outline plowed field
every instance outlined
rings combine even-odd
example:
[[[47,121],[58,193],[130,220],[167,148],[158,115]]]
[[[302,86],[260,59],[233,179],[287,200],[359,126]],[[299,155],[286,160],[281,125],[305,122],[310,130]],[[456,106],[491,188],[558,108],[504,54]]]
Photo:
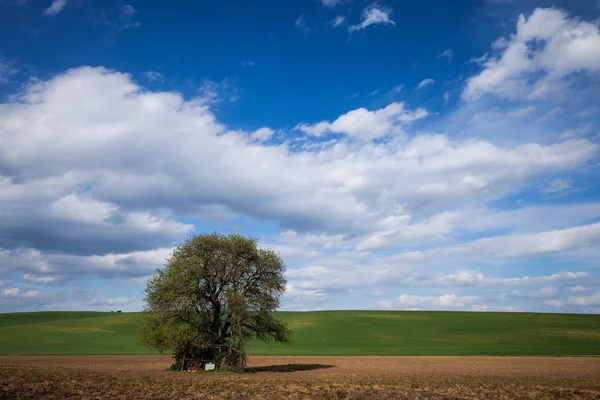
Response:
[[[71,398],[94,399],[148,399],[152,398],[221,399],[228,398],[285,399],[308,398],[431,399],[435,398],[458,399],[547,399],[562,398],[600,399],[600,358],[548,357],[382,357],[252,356],[246,374],[178,373],[164,371],[171,363],[169,356],[40,356],[36,357],[0,357],[0,398],[15,399],[58,399]]]

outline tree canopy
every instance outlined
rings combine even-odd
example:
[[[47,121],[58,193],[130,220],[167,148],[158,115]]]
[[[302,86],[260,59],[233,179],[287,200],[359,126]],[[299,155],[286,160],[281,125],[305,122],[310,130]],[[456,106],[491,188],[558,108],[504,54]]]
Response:
[[[149,280],[145,293],[145,321],[140,332],[140,343],[164,353],[174,353],[176,367],[186,369],[185,360],[214,360],[219,367],[237,370],[243,369],[246,364],[245,343],[251,339],[289,343],[290,330],[283,322],[275,319],[272,313],[280,304],[280,298],[285,290],[285,266],[281,258],[273,251],[259,248],[257,240],[236,234],[226,236],[214,233],[194,236],[177,246],[163,268]]]

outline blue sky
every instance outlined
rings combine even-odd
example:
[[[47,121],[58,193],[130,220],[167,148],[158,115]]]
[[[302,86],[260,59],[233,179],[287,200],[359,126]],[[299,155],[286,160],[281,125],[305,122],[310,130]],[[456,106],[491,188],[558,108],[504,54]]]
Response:
[[[600,4],[596,1],[479,0],[455,2],[426,0],[417,2],[346,0],[176,1],[0,0],[0,311],[55,310],[141,310],[145,282],[164,261],[174,244],[195,232],[241,233],[258,238],[262,246],[277,250],[287,264],[288,287],[281,309],[425,309],[599,313],[600,309],[600,189]]]

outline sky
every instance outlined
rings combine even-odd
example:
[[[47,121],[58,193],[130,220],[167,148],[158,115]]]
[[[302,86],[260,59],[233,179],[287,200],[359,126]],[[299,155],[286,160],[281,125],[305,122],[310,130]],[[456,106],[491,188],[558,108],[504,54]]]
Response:
[[[238,233],[259,239],[260,246],[278,251],[287,267],[282,310],[368,309],[600,313],[600,5],[599,1],[489,0],[442,1],[304,0],[139,1],[121,0],[0,0],[0,312],[43,310],[142,310],[145,282],[164,264],[174,245],[197,233]]]

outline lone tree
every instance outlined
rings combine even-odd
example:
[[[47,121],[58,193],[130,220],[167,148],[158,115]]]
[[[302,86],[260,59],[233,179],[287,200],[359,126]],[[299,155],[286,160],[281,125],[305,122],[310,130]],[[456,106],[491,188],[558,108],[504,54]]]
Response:
[[[285,266],[281,258],[273,251],[257,248],[257,240],[237,235],[224,236],[215,233],[194,236],[177,246],[163,268],[148,282],[146,290],[145,321],[140,331],[140,343],[164,353],[174,354],[176,369],[187,369],[186,360],[215,360],[217,368],[241,370],[246,366],[245,342],[251,339],[289,343],[290,331],[286,325],[273,317],[272,312],[279,306],[280,296],[284,293],[286,281],[284,276]]]

